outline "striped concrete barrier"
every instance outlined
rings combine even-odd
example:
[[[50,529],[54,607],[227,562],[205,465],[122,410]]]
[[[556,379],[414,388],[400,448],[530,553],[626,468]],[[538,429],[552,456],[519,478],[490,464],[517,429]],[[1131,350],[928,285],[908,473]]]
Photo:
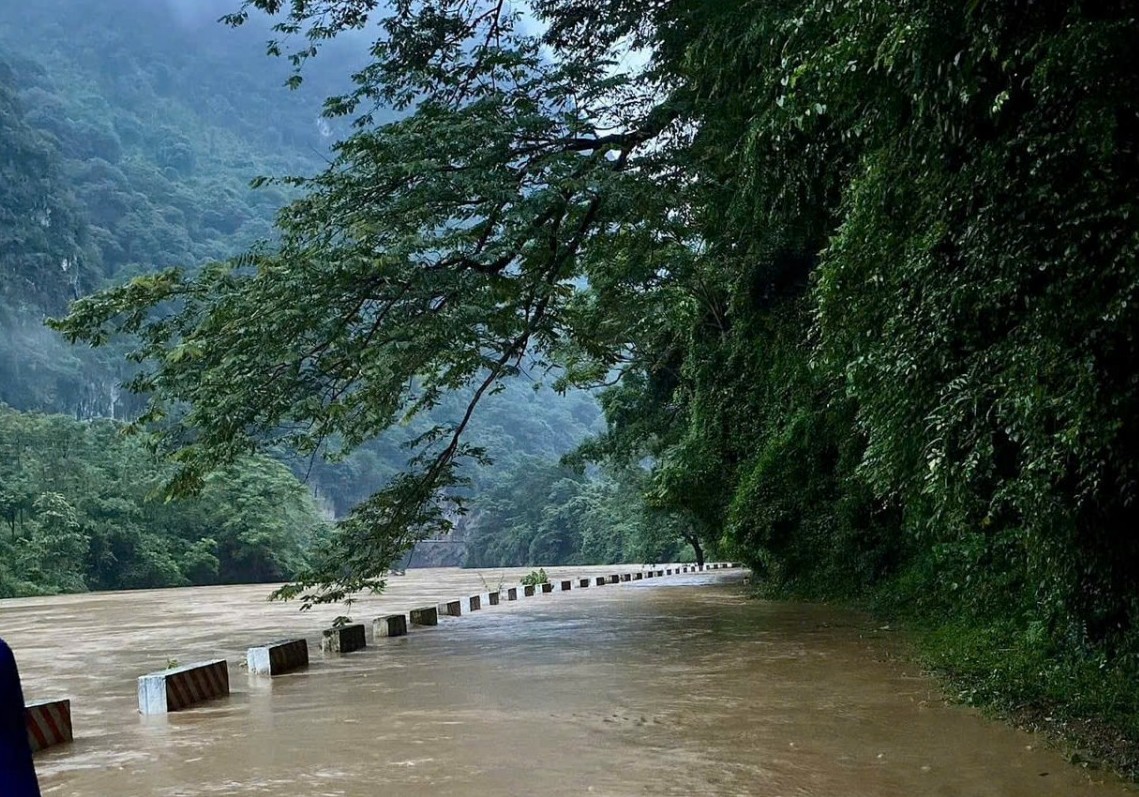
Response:
[[[672,569],[666,569],[665,574],[666,576],[670,576],[674,574]]]
[[[621,581],[626,582],[631,581],[633,575],[629,573],[623,573],[620,577]]]
[[[496,591],[494,592],[488,592],[488,604],[492,606],[499,605],[500,601],[500,593]]]
[[[654,576],[654,571],[648,570],[650,571],[645,571],[644,576],[645,574],[645,578],[653,578]]]
[[[656,572],[656,576],[659,577],[663,577],[665,574],[664,570],[658,570],[654,572]]]
[[[599,576],[595,578],[595,585],[600,586],[608,584],[606,576]]]
[[[440,603],[438,606],[438,611],[440,616],[447,616],[458,617],[462,615],[461,601],[457,600]]]
[[[364,624],[358,623],[348,625],[332,627],[322,631],[322,651],[329,653],[337,653],[341,654],[348,653],[366,648],[366,633]]]
[[[411,625],[426,626],[436,626],[438,623],[438,609],[435,607],[421,607],[423,608],[412,609],[409,614],[410,621]]]
[[[590,578],[581,578],[579,581],[579,588],[588,588],[590,585]]]
[[[535,595],[535,585],[531,584],[523,585],[523,593],[525,597],[531,597]]]
[[[26,705],[25,721],[29,743],[33,753],[61,744],[73,741],[73,730],[70,703],[69,699],[36,703]]]
[[[518,599],[518,591],[516,587],[511,587],[507,589],[507,601],[514,601]]]
[[[560,585],[562,591],[567,591],[571,590],[572,586],[572,581],[568,580],[563,580]]]
[[[643,576],[643,573],[638,571],[638,572],[633,573],[632,576],[633,580],[642,580]]]
[[[608,577],[609,584],[615,584],[620,582],[620,575],[617,574],[613,574]]]
[[[170,669],[141,676],[138,680],[138,693],[139,713],[150,715],[182,710],[202,702],[228,695],[230,691],[228,664],[224,658]]]
[[[549,593],[553,592],[554,588],[554,584],[551,582],[545,582],[540,585],[542,593]]]
[[[404,636],[408,634],[408,626],[406,614],[393,614],[373,619],[373,638]]]
[[[479,594],[474,596],[470,596],[468,600],[469,609],[471,612],[481,610],[481,597]]]
[[[309,653],[307,641],[302,639],[280,641],[261,646],[249,648],[247,652],[247,668],[250,673],[260,675],[275,676],[307,667],[309,663]]]

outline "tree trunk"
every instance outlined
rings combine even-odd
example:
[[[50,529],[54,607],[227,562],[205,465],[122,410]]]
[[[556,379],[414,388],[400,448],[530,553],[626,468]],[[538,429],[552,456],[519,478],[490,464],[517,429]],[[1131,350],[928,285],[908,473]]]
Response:
[[[698,538],[694,536],[687,539],[693,548],[696,557],[697,565],[702,568],[704,564],[704,552]]]

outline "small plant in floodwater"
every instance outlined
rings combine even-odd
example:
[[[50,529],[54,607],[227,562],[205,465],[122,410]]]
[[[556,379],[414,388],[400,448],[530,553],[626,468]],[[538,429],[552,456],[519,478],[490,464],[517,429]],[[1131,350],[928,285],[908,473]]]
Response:
[[[332,623],[332,627],[337,628],[344,627],[352,622],[350,616],[341,615],[335,618]]]
[[[492,588],[483,575],[479,572],[478,576],[484,588],[489,592],[502,592],[505,584],[505,578],[499,573],[499,579],[496,585]]]
[[[175,658],[169,658],[166,660],[165,669],[168,670],[173,669],[179,666],[179,661]]]
[[[536,571],[532,571],[521,579],[521,583],[524,585],[537,585],[549,583],[549,579],[543,568]]]

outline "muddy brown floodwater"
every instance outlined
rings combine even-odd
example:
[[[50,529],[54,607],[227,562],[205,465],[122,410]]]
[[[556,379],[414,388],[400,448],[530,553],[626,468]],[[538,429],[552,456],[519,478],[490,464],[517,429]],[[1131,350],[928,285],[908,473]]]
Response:
[[[726,795],[870,797],[920,796],[1097,797],[1135,793],[1109,777],[1073,767],[1041,740],[942,701],[933,683],[889,654],[894,643],[862,616],[827,607],[748,600],[737,570],[538,595],[441,622],[340,658],[321,657],[318,630],[342,610],[338,607],[300,614],[294,605],[269,604],[266,586],[181,589],[0,601],[0,632],[16,650],[29,699],[72,698],[76,741],[36,757],[45,794],[108,797],[195,795]],[[182,663],[222,656],[230,659],[233,696],[186,712],[153,718],[136,714],[136,677],[177,660]],[[351,611],[357,620],[487,591],[501,581],[515,584],[523,571],[422,570],[392,580],[388,594],[359,602]],[[246,647],[292,635],[306,635],[315,650],[309,671],[271,679],[249,676],[240,665]],[[615,572],[612,568],[552,569],[551,578]]]

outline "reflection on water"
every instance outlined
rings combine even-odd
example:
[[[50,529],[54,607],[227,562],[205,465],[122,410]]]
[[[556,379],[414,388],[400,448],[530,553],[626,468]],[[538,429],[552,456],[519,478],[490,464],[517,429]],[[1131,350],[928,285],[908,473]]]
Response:
[[[321,658],[318,630],[344,609],[332,606],[301,615],[294,606],[266,603],[267,587],[203,588],[0,601],[0,631],[17,651],[29,699],[72,697],[77,741],[36,758],[45,794],[84,797],[175,795],[519,795],[523,794],[831,796],[1106,797],[1133,793],[1109,778],[1072,767],[1040,740],[941,702],[931,682],[889,657],[890,642],[861,616],[828,608],[746,600],[736,571],[541,594],[452,619],[341,658]],[[143,718],[136,713],[135,678],[175,659],[182,663],[221,656],[229,658],[234,695],[189,712]],[[524,571],[423,570],[393,580],[388,594],[356,603],[351,613],[360,620],[514,583]],[[247,675],[241,667],[246,647],[292,635],[308,636],[314,655],[309,671],[270,680]],[[565,568],[550,573],[553,579],[612,572],[615,568]]]

